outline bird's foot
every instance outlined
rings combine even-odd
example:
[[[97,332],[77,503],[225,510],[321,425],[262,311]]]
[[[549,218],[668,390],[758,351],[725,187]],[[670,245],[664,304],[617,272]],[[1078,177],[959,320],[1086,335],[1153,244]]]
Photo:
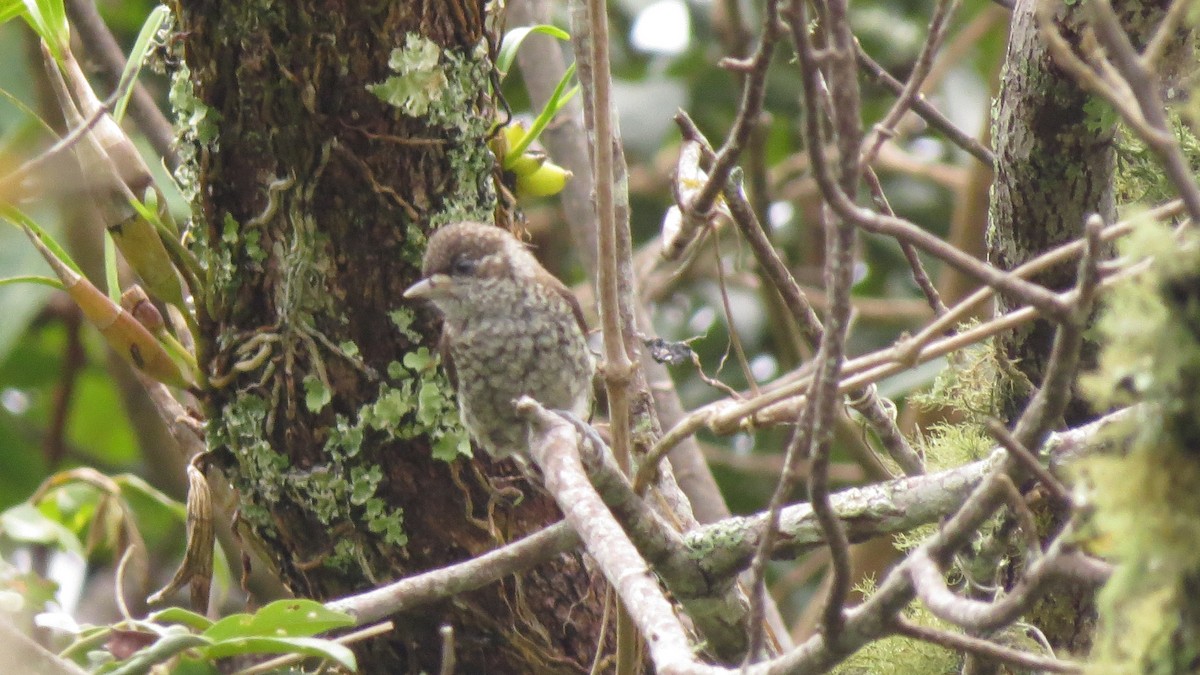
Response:
[[[580,435],[586,441],[590,441],[595,451],[601,453],[609,451],[609,446],[597,429],[585,421],[579,416],[570,410],[554,409],[550,411],[571,423]]]

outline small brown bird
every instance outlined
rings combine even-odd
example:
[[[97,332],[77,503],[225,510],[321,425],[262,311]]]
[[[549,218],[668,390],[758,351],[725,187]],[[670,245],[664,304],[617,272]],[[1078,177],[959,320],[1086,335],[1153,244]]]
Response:
[[[423,279],[406,290],[404,297],[429,299],[444,315],[442,354],[457,390],[462,421],[475,441],[494,457],[528,456],[528,424],[515,412],[514,401],[527,394],[548,408],[568,410],[585,419],[590,409],[594,360],[586,340],[586,329],[580,305],[564,284],[547,272],[524,245],[505,229],[476,222],[462,222],[442,227],[431,236],[423,261]]]

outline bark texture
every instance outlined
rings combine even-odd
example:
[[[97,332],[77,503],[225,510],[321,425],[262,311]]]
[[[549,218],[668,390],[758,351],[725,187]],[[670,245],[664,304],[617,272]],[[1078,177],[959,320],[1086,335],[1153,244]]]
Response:
[[[202,306],[203,362],[214,384],[204,398],[210,442],[239,493],[239,526],[263,551],[296,594],[325,600],[470,557],[559,518],[551,500],[517,480],[526,497],[517,507],[500,499],[476,467],[494,475],[518,475],[513,466],[434,459],[464,448],[451,393],[430,356],[437,333],[431,314],[400,299],[403,289],[415,280],[428,230],[464,218],[491,219],[495,208],[491,157],[484,142],[494,114],[487,92],[491,75],[483,3],[466,0],[369,3],[327,1],[244,2],[196,0],[178,2],[180,68],[172,100],[191,132],[183,149],[196,212],[195,249],[207,267],[208,296]],[[439,625],[452,624],[460,672],[586,672],[597,644],[604,592],[582,553],[571,553],[531,573],[398,619],[398,631],[359,648],[362,673],[437,671],[440,661]]]
[[[1039,0],[1018,0],[1014,6],[1007,52],[994,114],[996,172],[989,212],[988,248],[990,261],[1009,270],[1048,250],[1081,237],[1086,218],[1097,213],[1108,223],[1114,222],[1115,117],[1101,100],[1090,95],[1055,63],[1039,30],[1036,12]],[[1094,637],[1096,612],[1093,590],[1062,584],[1039,601],[1028,617],[1043,630],[1054,648],[1085,654]],[[1003,337],[999,345],[1033,387],[1039,385],[1051,350],[1055,324],[1040,319]],[[1161,17],[1165,2],[1113,2],[1136,46]],[[1053,22],[1068,42],[1077,48],[1086,29],[1086,2],[1055,5]],[[1035,277],[1035,281],[1055,289],[1066,289],[1075,283],[1076,266],[1069,262]],[[1048,503],[1033,504],[1046,526],[1043,537],[1058,531],[1068,514]],[[1025,406],[1030,388],[1018,386],[1002,393],[1002,409],[1011,419]],[[1076,426],[1095,417],[1089,403],[1076,394],[1064,415],[1067,426]],[[1097,344],[1088,339],[1081,355],[1081,372],[1095,368]],[[1002,297],[998,310],[1004,312],[1013,307]],[[1015,577],[1012,571],[998,582],[1009,585]]]
[[[989,260],[1004,269],[1011,269],[1052,248],[1081,237],[1085,219],[1095,212],[1111,223],[1115,213],[1112,181],[1115,162],[1113,123],[1100,120],[1103,107],[1055,64],[1036,25],[1036,0],[1017,0],[1011,21],[1009,41],[994,118],[996,174],[990,207],[988,241]],[[1054,324],[1042,319],[1012,332],[1002,344],[1007,355],[1035,386],[1040,382],[1053,338]],[[1066,289],[1074,283],[1075,266],[1066,263],[1037,276],[1036,281],[1056,289]],[[1058,11],[1058,26],[1068,40],[1079,40],[1079,9]],[[1068,424],[1088,419],[1088,407],[1077,398],[1067,410]],[[1094,343],[1085,349],[1084,366],[1094,362]],[[1017,397],[1006,411],[1011,414],[1024,405],[1023,397]],[[999,311],[1006,311],[1012,307],[1002,298]]]

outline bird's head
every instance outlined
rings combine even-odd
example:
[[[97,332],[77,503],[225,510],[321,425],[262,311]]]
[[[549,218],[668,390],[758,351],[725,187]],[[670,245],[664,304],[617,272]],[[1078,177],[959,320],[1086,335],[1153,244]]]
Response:
[[[516,285],[538,280],[540,276],[547,274],[527,248],[515,237],[504,229],[482,223],[466,221],[444,226],[432,235],[423,259],[422,278],[405,291],[404,297],[425,299],[432,302],[450,318],[461,312],[472,312],[478,308],[471,307],[472,302],[487,295],[478,290],[510,284]]]

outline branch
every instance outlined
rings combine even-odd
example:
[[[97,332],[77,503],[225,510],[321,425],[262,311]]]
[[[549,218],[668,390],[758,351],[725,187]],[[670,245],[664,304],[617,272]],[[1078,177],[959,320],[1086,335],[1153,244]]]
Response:
[[[1014,587],[997,600],[981,601],[957,595],[947,586],[942,571],[926,550],[919,550],[910,555],[906,566],[918,596],[936,617],[970,631],[990,632],[1009,624],[1019,617],[1046,591],[1045,582],[1065,571],[1058,563],[1067,550],[1063,534],[1054,540],[1045,554],[1034,562],[1018,580]]]
[[[893,625],[897,634],[935,644],[946,648],[968,653],[1035,671],[1065,673],[1076,673],[1083,672],[1083,668],[1077,663],[1035,655],[992,642],[962,634],[916,624],[906,620],[898,616]]]
[[[597,282],[605,362],[602,367],[608,398],[613,450],[619,466],[626,472],[631,466],[630,411],[630,382],[633,375],[634,365],[629,356],[630,345],[625,344],[622,318],[626,313],[622,307],[621,282],[632,283],[632,277],[622,277],[622,262],[618,246],[619,234],[613,193],[615,133],[612,116],[611,81],[609,66],[607,13],[604,0],[586,0],[586,44],[582,59],[578,59],[580,78],[590,92],[588,109],[591,131],[594,198],[598,231],[598,261]]]
[[[898,98],[883,119],[873,127],[871,133],[864,142],[860,157],[860,164],[865,166],[870,164],[882,143],[894,135],[896,126],[907,112],[913,108],[918,98],[922,96],[921,89],[932,65],[934,56],[941,45],[949,19],[959,5],[958,0],[937,0],[930,21],[926,39],[906,81],[896,93]],[[863,56],[861,45],[855,41],[856,53],[860,55],[860,64]]]
[[[545,487],[558,503],[568,523],[578,534],[600,569],[617,593],[648,646],[652,658],[662,673],[694,662],[690,641],[671,604],[663,594],[653,574],[588,480],[579,456],[578,440],[573,425],[548,412],[530,397],[521,397],[517,410],[531,422],[530,454],[545,476]]]
[[[908,531],[921,525],[939,521],[959,509],[967,497],[1005,456],[1006,448],[997,445],[987,458],[945,471],[846,489],[831,496],[835,515],[844,522],[851,542],[860,542],[879,536]],[[713,578],[732,575],[748,565],[766,526],[767,514],[761,513],[753,516],[730,518],[688,533],[684,543],[697,554],[703,552],[701,564],[706,576]],[[1134,414],[1130,408],[1109,414],[1079,428],[1051,434],[1044,445],[1053,467],[1058,467],[1096,448],[1113,426],[1126,422]],[[775,558],[794,558],[820,547],[825,541],[810,504],[798,504],[782,509],[779,523],[780,538],[770,553]]]
[[[977,140],[957,127],[939,111],[926,101],[923,95],[917,94],[912,100],[912,110],[920,116],[934,128],[940,131],[953,143],[990,168],[994,165],[994,154]],[[860,46],[856,44],[856,53],[860,67],[878,82],[898,96],[903,95],[905,85],[893,77]]]
[[[591,451],[583,450],[581,460],[591,481],[602,500],[628,535],[641,555],[670,590],[672,597],[682,605],[712,652],[724,661],[732,662],[746,654],[747,609],[745,599],[736,584],[736,573],[717,575],[707,573],[704,564],[705,557],[686,545],[682,536],[657,514],[635,492],[632,486],[613,461],[603,442],[588,425],[580,420],[572,420],[576,427],[592,440]],[[715,545],[714,549],[720,550],[724,545]]]
[[[1137,53],[1117,18],[1109,0],[1095,0],[1088,3],[1098,39],[1112,59],[1116,68],[1133,94],[1142,117],[1154,133],[1143,136],[1143,140],[1159,155],[1165,171],[1181,195],[1193,222],[1200,222],[1200,190],[1195,181],[1189,164],[1168,125],[1162,101],[1158,93],[1158,77],[1147,60]],[[1101,94],[1108,98],[1110,94]]]
[[[761,115],[765,98],[767,71],[778,35],[778,0],[768,0],[763,13],[763,27],[758,47],[749,60],[739,63],[726,58],[725,63],[736,65],[738,71],[745,75],[741,99],[733,126],[721,148],[716,153],[708,178],[688,203],[679,204],[682,216],[679,233],[661,253],[668,261],[677,258],[693,240],[701,223],[707,222],[718,195],[726,189],[732,172]]]
[[[808,345],[813,348],[822,340],[825,329],[796,280],[768,238],[739,184],[731,179],[726,186],[724,195],[736,226],[749,244],[757,262],[779,294],[794,323],[799,329]],[[923,473],[922,461],[895,426],[895,422],[885,410],[876,392],[868,388],[851,392],[851,405],[872,424],[889,454],[909,476]],[[685,140],[698,142],[708,158],[714,156],[707,140],[686,113],[680,112],[674,117]],[[635,485],[640,485],[648,476],[657,463],[657,459],[649,458],[640,465]]]
[[[327,608],[353,615],[359,625],[372,623],[386,617],[480,588],[512,574],[518,573],[544,563],[565,552],[574,549],[579,543],[579,536],[565,523],[558,523],[510,544],[457,564],[397,581],[382,587],[326,603]]]
[[[1027,307],[1017,309],[957,334],[944,336],[946,328],[965,318],[979,304],[994,294],[994,289],[981,289],[959,303],[945,316],[938,319],[910,339],[847,362],[840,388],[845,393],[978,342],[1027,322],[1038,316],[1038,309]],[[702,429],[707,429],[717,434],[727,434],[745,428],[792,422],[806,399],[805,393],[810,385],[812,364],[808,363],[763,388],[762,395],[733,401],[720,400],[697,409],[667,431],[647,455],[646,463],[656,461],[677,443]],[[1015,276],[1027,276],[1079,254],[1085,246],[1081,240],[1061,246],[1009,272]],[[1183,208],[1181,200],[1174,200],[1152,210],[1141,217],[1163,219],[1177,215]],[[1130,232],[1134,223],[1130,220],[1106,227],[1101,232],[1100,241],[1109,241]],[[1138,271],[1135,265],[1126,270],[1106,277],[1098,286],[1105,288]],[[1077,290],[1059,294],[1059,302],[1068,308],[1077,301]]]

